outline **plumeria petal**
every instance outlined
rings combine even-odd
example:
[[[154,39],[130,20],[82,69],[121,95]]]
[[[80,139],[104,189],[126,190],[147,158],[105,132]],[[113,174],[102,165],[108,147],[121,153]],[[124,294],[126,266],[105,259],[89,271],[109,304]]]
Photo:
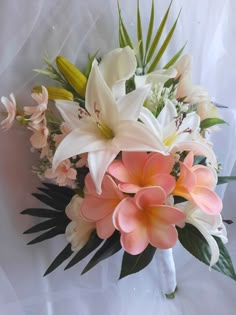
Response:
[[[170,155],[167,156],[159,153],[151,153],[150,157],[147,162],[144,169],[145,176],[148,177],[152,176],[158,173],[166,173],[170,174],[173,168],[175,161],[174,162],[174,157]]]
[[[145,228],[139,228],[141,229],[137,229],[130,233],[122,233],[121,236],[121,244],[123,248],[124,248],[126,252],[132,255],[137,255],[144,251],[146,247],[147,247],[149,242],[148,240],[147,233]]]
[[[208,188],[199,186],[197,186],[192,193],[191,191],[190,194],[193,202],[201,209],[206,212],[210,214],[215,215],[220,213],[223,207],[222,201],[221,200],[217,194]]]
[[[132,198],[125,198],[119,203],[114,212],[113,217],[113,223],[114,221],[116,227],[121,231],[125,233],[129,233],[133,231],[134,229],[138,228],[140,224],[139,219],[139,210],[136,205],[133,201]]]
[[[216,184],[216,180],[215,175],[212,169],[204,167],[205,166],[200,165],[196,165],[192,167],[192,170],[195,176],[196,180],[196,184],[199,186],[204,186],[210,188],[210,189],[214,189]]]
[[[136,203],[140,209],[144,209],[147,207],[158,205],[162,205],[165,202],[166,198],[166,194],[164,190],[160,187],[147,187],[142,189],[137,192],[134,198]]]
[[[143,87],[135,90],[131,92],[124,97],[123,97],[117,102],[120,118],[122,120],[126,120],[128,116],[130,120],[137,120],[139,116],[140,111],[144,102],[148,95],[150,91],[151,86],[150,85],[146,85]]]
[[[96,222],[96,227],[97,235],[102,239],[106,239],[108,238],[114,233],[115,229],[115,228],[112,222],[112,213],[111,213],[102,219]]]
[[[163,225],[174,224],[180,223],[184,221],[186,216],[183,212],[178,209],[177,208],[166,205],[160,205],[156,206],[152,206],[148,208],[148,214],[150,223],[158,228],[159,225]]]
[[[172,248],[176,243],[178,238],[178,234],[176,228],[171,225],[160,225],[162,226],[158,226],[154,229],[152,229],[148,230],[148,235],[151,245],[153,245],[153,246],[161,249],[165,249]]]

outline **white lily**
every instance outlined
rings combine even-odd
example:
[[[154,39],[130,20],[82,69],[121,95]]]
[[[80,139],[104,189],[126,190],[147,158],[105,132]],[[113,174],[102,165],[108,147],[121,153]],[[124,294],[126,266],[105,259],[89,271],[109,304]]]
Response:
[[[120,100],[116,101],[111,91],[107,85],[100,71],[96,61],[94,61],[87,85],[85,103],[85,109],[79,108],[77,103],[62,101],[57,101],[56,105],[65,121],[69,123],[72,130],[70,134],[65,137],[56,150],[53,161],[53,167],[56,168],[61,161],[79,154],[88,152],[88,165],[90,172],[98,193],[101,194],[101,183],[108,166],[114,159],[120,151],[163,151],[164,147],[161,141],[143,124],[137,121],[142,105],[150,90],[150,85],[136,90],[124,96]],[[78,107],[79,109],[79,118],[78,115]]]
[[[143,86],[146,84],[159,85],[163,88],[165,82],[172,78],[175,78],[177,74],[177,70],[174,68],[170,68],[172,69],[165,69],[157,70],[148,74],[144,75],[136,75],[135,78],[135,84],[136,88]]]
[[[218,261],[219,257],[219,249],[218,245],[216,241],[212,235],[220,237],[224,244],[228,242],[226,229],[222,221],[222,218],[220,214],[216,215],[210,215],[204,212],[200,209],[193,205],[189,201],[181,204],[177,204],[176,207],[183,211],[186,216],[186,221],[184,222],[194,225],[201,233],[208,243],[211,250],[211,254],[210,267],[214,265]]]
[[[126,94],[125,89],[125,82],[129,79],[135,74],[137,63],[135,55],[132,49],[128,46],[124,48],[118,48],[111,51],[105,55],[99,65],[99,69],[105,81],[111,90],[116,100],[122,97]]]
[[[164,107],[160,113],[157,118],[151,113],[151,111],[144,107],[142,109],[139,117],[143,122],[154,134],[155,132],[157,138],[162,141],[162,142],[165,147],[166,152],[175,154],[173,153],[184,151],[193,151],[195,155],[201,155],[206,156],[213,166],[217,168],[217,161],[214,153],[210,146],[206,142],[206,140],[201,137],[199,133],[200,119],[199,115],[193,112],[188,114],[182,120],[178,115],[175,106],[169,99],[167,99]]]

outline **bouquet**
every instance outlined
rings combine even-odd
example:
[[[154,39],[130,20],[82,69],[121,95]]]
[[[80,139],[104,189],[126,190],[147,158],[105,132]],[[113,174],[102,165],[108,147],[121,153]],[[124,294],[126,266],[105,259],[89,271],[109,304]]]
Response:
[[[2,129],[9,129],[15,121],[31,131],[30,141],[33,151],[39,152],[39,163],[32,169],[43,181],[38,193],[32,194],[47,207],[25,209],[22,214],[47,219],[29,228],[24,234],[41,233],[27,244],[34,244],[64,233],[68,243],[46,270],[46,276],[67,260],[66,270],[92,254],[91,258],[81,273],[87,272],[97,264],[119,251],[123,251],[120,278],[133,274],[148,266],[157,251],[170,254],[178,239],[185,249],[208,266],[236,280],[236,275],[228,252],[225,246],[227,235],[221,212],[224,205],[215,191],[216,184],[224,183],[233,178],[219,176],[220,167],[208,134],[217,130],[216,125],[226,123],[220,117],[206,90],[193,84],[191,78],[191,56],[182,55],[185,45],[174,55],[164,67],[160,67],[160,61],[171,40],[177,25],[178,17],[164,39],[163,34],[171,7],[171,2],[158,28],[154,30],[154,4],[153,0],[150,15],[150,20],[146,37],[143,36],[140,9],[137,3],[137,41],[133,44],[123,21],[119,6],[119,47],[102,56],[98,52],[90,56],[85,69],[81,71],[63,56],[57,56],[54,62],[45,57],[46,68],[37,72],[50,78],[56,83],[51,86],[37,86],[32,89],[32,104],[19,108],[12,93],[9,98],[2,97],[1,101],[7,111],[7,116],[1,123]],[[173,297],[176,283],[167,293],[167,297]],[[172,264],[169,272],[174,276]]]

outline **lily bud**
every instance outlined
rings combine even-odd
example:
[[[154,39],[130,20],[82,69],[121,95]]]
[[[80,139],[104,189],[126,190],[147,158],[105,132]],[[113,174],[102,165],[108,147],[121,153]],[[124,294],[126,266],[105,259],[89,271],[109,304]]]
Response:
[[[87,80],[86,76],[76,67],[69,61],[64,57],[59,55],[56,59],[56,63],[59,70],[74,89],[77,93],[83,97],[85,96],[85,92],[86,88]]]
[[[73,101],[73,94],[65,89],[56,87],[49,87],[47,86],[46,88],[48,92],[48,99],[53,101],[54,100],[58,99],[65,100]],[[41,93],[42,91],[42,87],[40,86],[34,86],[32,90],[33,93]]]

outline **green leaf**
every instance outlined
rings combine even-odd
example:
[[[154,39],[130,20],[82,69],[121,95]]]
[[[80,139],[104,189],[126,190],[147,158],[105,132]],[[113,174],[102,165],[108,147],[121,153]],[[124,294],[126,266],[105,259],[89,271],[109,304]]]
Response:
[[[54,218],[61,215],[61,213],[60,212],[49,209],[39,208],[29,208],[22,211],[21,214],[44,218]]]
[[[72,196],[73,198],[74,192],[73,195],[69,195],[69,196],[65,194],[63,190],[62,191],[58,191],[46,188],[39,187],[38,190],[49,196],[51,198],[64,206],[64,208],[68,205],[71,200]]]
[[[145,64],[148,64],[152,57],[158,44],[162,34],[168,18],[169,13],[173,0],[171,0],[171,1],[167,10],[159,26],[155,36],[153,40],[150,48],[148,52],[147,58],[145,62]]]
[[[100,262],[105,259],[113,255],[121,249],[120,238],[120,233],[117,231],[115,231],[112,235],[112,236],[108,238],[102,246],[95,254],[83,270],[81,274],[83,274],[90,270],[91,269]]]
[[[65,270],[69,269],[87,256],[99,246],[103,241],[103,240],[98,237],[96,233],[97,232],[93,232],[90,237],[88,241],[77,253],[72,259],[69,263],[65,268]]]
[[[146,54],[148,50],[150,45],[153,29],[154,21],[154,0],[152,0],[152,5],[150,15],[148,30],[147,34],[146,43]],[[146,55],[145,58],[146,60]]]
[[[133,45],[129,35],[125,26],[123,22],[122,15],[121,17],[121,12],[119,4],[119,1],[118,4],[118,9],[119,17],[119,21],[120,35],[121,33],[124,41],[124,45],[127,46],[127,45],[131,47],[133,50]]]
[[[217,185],[229,183],[235,181],[236,181],[236,176],[218,176],[218,180]]]
[[[162,45],[153,61],[151,65],[148,69],[147,73],[149,73],[155,70],[161,58],[168,46],[176,28],[177,24],[181,11],[180,11],[178,16],[176,20],[171,29],[167,35]]]
[[[48,275],[49,274],[53,271],[58,267],[67,259],[74,253],[71,249],[71,245],[70,243],[66,245],[66,246],[59,254],[54,260],[48,268],[44,274],[44,276]]]
[[[207,118],[203,120],[202,120],[200,124],[200,126],[201,130],[211,127],[218,124],[223,124],[227,123],[222,119],[218,118]]]
[[[194,156],[194,160],[193,165],[202,165],[206,166],[206,157],[202,156]]]
[[[139,1],[137,1],[137,34],[139,45],[139,53],[141,61],[142,66],[143,64],[143,59],[144,55],[143,42],[142,27],[141,18],[140,14]]]
[[[137,255],[131,255],[125,252],[123,256],[121,271],[119,279],[121,279],[125,277],[134,273],[138,272],[146,267],[151,261],[152,260],[156,250],[156,248],[155,248],[149,244],[147,247],[141,254]]]
[[[186,224],[183,229],[177,227],[178,231],[179,239],[184,248],[191,253],[191,254],[204,263],[209,266],[211,257],[211,251],[209,246],[207,242],[200,232],[191,224]],[[212,266],[212,270],[213,269],[235,280],[236,280],[236,276],[232,262],[229,254],[226,248],[220,238],[213,236],[219,246],[220,254],[218,262]]]
[[[33,196],[43,203],[49,206],[58,211],[63,211],[64,213],[65,209],[65,204],[63,204],[60,202],[47,196],[43,194],[36,193],[32,193]]]
[[[167,69],[174,65],[178,59],[179,59],[182,54],[183,50],[184,50],[187,43],[187,41],[182,48],[172,57],[164,67],[164,69]]]
[[[57,221],[54,217],[53,219],[47,220],[43,222],[39,222],[41,223],[35,225],[29,229],[28,229],[22,234],[27,234],[36,233],[41,231],[51,229],[49,228],[56,227],[57,225]]]
[[[48,239],[52,238],[60,234],[64,234],[65,233],[65,229],[61,228],[63,227],[55,227],[47,231],[34,239],[27,244],[28,245],[30,245],[41,242]]]

